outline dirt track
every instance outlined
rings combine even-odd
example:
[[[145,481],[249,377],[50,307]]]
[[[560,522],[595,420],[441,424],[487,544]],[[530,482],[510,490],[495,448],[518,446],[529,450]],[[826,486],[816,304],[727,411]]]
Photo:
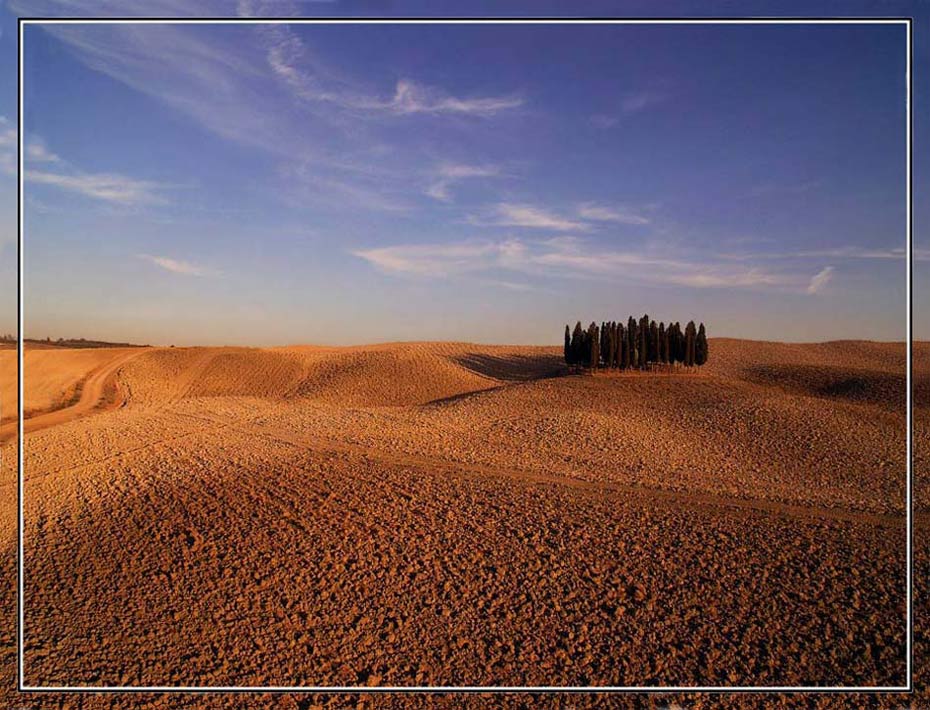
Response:
[[[104,355],[104,361],[73,384],[72,400],[59,407],[54,407],[47,411],[27,413],[27,417],[24,421],[24,431],[28,433],[66,423],[86,415],[96,410],[101,411],[107,408],[121,404],[119,385],[116,375],[122,365],[142,354],[142,350],[134,349],[130,351],[120,350],[98,351],[90,353],[97,356]],[[0,426],[0,443],[6,442],[17,435],[17,423],[15,419]]]
[[[903,411],[899,408],[903,349],[866,343],[808,346],[711,341],[714,360],[702,376],[558,377],[558,350],[431,344],[331,348],[150,350],[120,365],[120,380],[133,392],[129,406],[38,430],[27,439],[27,664],[32,682],[151,683],[497,684],[894,683],[903,676]]]

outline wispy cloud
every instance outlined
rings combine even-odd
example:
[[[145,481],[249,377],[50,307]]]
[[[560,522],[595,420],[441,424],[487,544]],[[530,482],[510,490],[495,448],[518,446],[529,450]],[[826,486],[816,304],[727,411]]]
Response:
[[[831,280],[835,270],[833,266],[825,266],[822,270],[812,277],[806,290],[808,294],[818,294]]]
[[[834,259],[848,259],[902,260],[906,258],[907,254],[905,247],[874,248],[849,245],[845,246],[820,249],[774,252],[731,253],[719,254],[721,258],[743,261],[754,260],[782,260],[815,258]],[[930,250],[920,249],[913,249],[913,257],[915,261],[925,261],[930,260]]]
[[[49,185],[95,199],[127,206],[164,203],[164,198],[157,192],[162,186],[157,183],[143,181],[117,174],[93,174],[83,173],[67,174],[29,169],[25,172],[25,179],[29,182]]]
[[[666,93],[645,90],[647,91],[632,92],[623,97],[621,104],[621,112],[627,115],[640,112],[648,108],[666,101],[668,97]]]
[[[510,239],[501,241],[477,240],[443,244],[400,245],[370,249],[355,250],[350,253],[365,260],[385,272],[436,277],[493,269],[507,269],[518,271],[527,263],[528,246],[519,240]]]
[[[306,101],[328,103],[343,109],[365,112],[388,113],[401,116],[415,114],[459,114],[488,117],[505,110],[521,107],[525,100],[517,95],[457,97],[435,87],[430,87],[409,78],[401,78],[396,81],[391,96],[381,96],[371,89],[325,65],[297,35],[287,27],[279,25],[262,29],[262,35],[265,39],[267,63],[275,76],[284,82],[297,96]]]
[[[468,219],[469,223],[479,226],[511,227],[568,232],[589,232],[599,223],[608,223],[638,225],[650,224],[650,220],[638,211],[625,206],[606,206],[591,202],[578,203],[570,214],[560,213],[531,204],[504,202],[492,206],[481,215],[471,215]]]
[[[399,114],[425,113],[430,114],[466,114],[478,116],[492,116],[499,112],[520,107],[524,104],[524,99],[518,96],[476,97],[461,98],[447,95],[438,90],[404,79],[397,82],[393,98],[387,105],[388,109]]]
[[[214,273],[210,270],[183,260],[177,260],[169,257],[144,254],[138,254],[138,258],[148,261],[167,271],[177,274],[189,276],[205,276]]]
[[[238,0],[236,6],[237,14],[241,17],[258,17],[267,16],[278,17],[297,16],[301,15],[299,6],[294,3],[287,0]],[[310,2],[316,2],[323,3],[334,2],[337,0],[310,0]]]
[[[209,130],[224,138],[249,145],[282,150],[268,134],[281,127],[282,119],[263,107],[267,98],[256,86],[264,74],[258,70],[244,45],[239,53],[228,50],[221,40],[234,36],[227,32],[209,33],[188,25],[142,25],[134,24],[82,25],[48,24],[41,28],[60,40],[87,66],[163,103],[189,116]]]
[[[587,231],[591,227],[581,221],[562,216],[540,207],[521,203],[499,203],[490,209],[489,213],[485,216],[473,216],[468,220],[473,224],[480,226],[492,226],[517,227],[534,229],[571,232],[576,231]]]
[[[315,204],[329,210],[392,209],[402,202],[397,195],[424,191],[422,160],[427,149],[413,140],[403,153],[377,150],[385,141],[386,117],[400,122],[411,116],[452,116],[486,118],[524,104],[522,96],[488,93],[460,93],[423,84],[403,74],[386,85],[373,85],[368,77],[348,75],[344,67],[327,63],[301,35],[283,24],[210,28],[187,25],[43,25],[43,29],[62,41],[82,63],[176,110],[220,138],[266,152],[277,161],[277,173],[288,180],[273,191],[285,201],[299,193],[302,205]],[[241,12],[263,14],[272,6],[242,3]],[[371,179],[374,169],[392,173],[389,179]],[[289,14],[294,8],[287,7],[276,14]],[[432,193],[443,195],[441,184]]]
[[[438,277],[480,273],[512,272],[532,276],[623,278],[630,281],[698,288],[736,288],[769,289],[811,293],[809,277],[789,272],[768,270],[755,265],[747,266],[674,257],[645,250],[615,250],[599,248],[576,238],[559,237],[547,240],[526,241],[518,239],[465,241],[447,244],[411,244],[356,250],[351,253],[365,260],[383,272],[399,275]]]
[[[860,259],[905,259],[907,254],[905,248],[867,248],[852,246],[817,250],[805,250],[786,254],[787,257],[813,258]],[[927,252],[920,250],[915,250],[914,257],[917,261],[929,258]]]
[[[47,148],[44,142],[39,139],[32,139],[25,145],[26,157],[28,161],[42,163],[62,163],[61,158]]]
[[[159,204],[167,202],[159,192],[168,186],[159,183],[138,179],[115,173],[89,173],[80,169],[50,150],[40,137],[34,136],[29,138],[24,147],[26,168],[24,177],[27,182],[48,185],[94,199],[123,206],[136,206],[146,204]]]
[[[450,188],[456,183],[462,180],[487,177],[496,177],[502,175],[499,166],[489,165],[474,165],[445,163],[439,166],[436,172],[436,179],[424,190],[427,195],[441,201],[447,201],[451,200]]]
[[[450,180],[467,178],[496,176],[501,174],[501,170],[498,166],[490,165],[481,165],[451,164],[447,163],[440,166],[438,172],[442,177]]]
[[[316,170],[318,166],[312,161],[305,161],[298,164],[287,164],[280,173],[287,178],[287,183],[279,194],[285,201],[296,205],[325,202],[336,199],[357,209],[373,211],[401,213],[409,211],[411,206],[406,198],[398,190],[393,188],[393,181],[384,179],[383,175],[357,172],[352,175],[352,179],[347,179],[344,173],[335,175],[330,172],[321,173]],[[325,199],[321,200],[321,194]]]
[[[644,90],[640,91],[629,92],[621,97],[619,104],[612,112],[600,112],[592,114],[588,119],[596,128],[606,129],[612,128],[620,124],[622,119],[663,103],[669,99],[668,93],[654,90]]]
[[[447,181],[439,180],[430,184],[424,191],[426,195],[440,201],[446,202],[451,200],[451,196],[448,189],[449,185]]]
[[[633,210],[621,207],[608,207],[589,202],[579,204],[577,211],[579,217],[590,220],[628,224],[641,225],[649,224],[650,220]]]
[[[16,175],[17,138],[17,132],[15,126],[4,116],[0,116],[0,173],[8,175]]]

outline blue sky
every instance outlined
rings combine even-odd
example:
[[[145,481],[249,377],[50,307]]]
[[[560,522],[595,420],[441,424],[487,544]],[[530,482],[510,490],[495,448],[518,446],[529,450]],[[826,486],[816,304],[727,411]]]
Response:
[[[559,343],[564,323],[649,313],[653,318],[707,322],[711,335],[798,340],[904,338],[905,128],[904,26],[248,25],[249,26],[49,25],[29,28],[25,42],[26,333],[30,337],[90,337],[167,344],[359,343],[397,339]],[[0,171],[13,169],[9,139],[15,138],[15,61],[0,79]],[[15,59],[15,23],[11,14],[62,14],[59,3],[12,3],[0,25],[0,50]],[[12,211],[13,221],[0,256],[0,278],[12,283],[15,181],[0,184],[0,209]],[[13,309],[0,310],[0,331],[14,329]],[[917,278],[930,255],[917,238]],[[337,13],[339,5],[305,5],[296,9]],[[239,2],[238,12],[260,13],[262,8]],[[116,5],[86,4],[104,15]]]

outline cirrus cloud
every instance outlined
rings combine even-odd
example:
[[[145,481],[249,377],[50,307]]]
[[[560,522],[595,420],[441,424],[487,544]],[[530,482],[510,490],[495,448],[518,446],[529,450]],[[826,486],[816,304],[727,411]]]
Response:
[[[163,269],[172,273],[189,276],[204,276],[215,273],[208,269],[183,260],[177,260],[169,257],[145,254],[138,254],[138,258],[148,261]]]
[[[819,272],[812,277],[806,290],[807,294],[818,294],[831,280],[835,270],[833,266],[826,266]]]
[[[649,224],[650,220],[630,209],[619,207],[608,207],[589,202],[579,204],[577,211],[580,217],[589,220],[620,223],[626,224],[641,225]]]
[[[157,183],[139,180],[118,174],[94,174],[82,173],[68,174],[36,170],[26,170],[25,179],[33,183],[49,185],[95,199],[127,206],[145,204],[158,204],[166,202],[156,191],[163,186]]]
[[[468,179],[494,177],[502,175],[499,167],[494,165],[476,165],[444,163],[436,170],[437,178],[425,189],[425,194],[441,201],[448,201],[452,198],[449,190],[455,183]]]
[[[0,173],[8,175],[16,175],[17,140],[18,134],[15,126],[4,116],[0,116]]]
[[[480,226],[491,226],[516,227],[545,230],[570,232],[577,231],[586,231],[591,227],[580,221],[558,215],[546,209],[523,203],[512,203],[506,202],[495,205],[485,217],[472,217],[468,220],[473,224]]]
[[[385,273],[426,277],[443,277],[480,273],[512,272],[527,276],[620,278],[638,282],[697,288],[775,289],[788,292],[817,293],[833,274],[829,266],[811,279],[805,275],[782,270],[774,271],[757,266],[685,258],[648,250],[622,250],[601,248],[574,237],[557,237],[544,240],[524,240],[511,238],[500,240],[470,240],[452,243],[406,244],[355,250],[350,252]]]

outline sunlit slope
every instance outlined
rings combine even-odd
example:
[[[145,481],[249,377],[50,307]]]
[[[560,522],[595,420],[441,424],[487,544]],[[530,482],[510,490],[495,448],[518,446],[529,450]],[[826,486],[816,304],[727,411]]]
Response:
[[[27,345],[24,356],[24,386],[25,400],[24,409],[27,416],[64,407],[79,398],[81,385],[91,373],[137,350],[132,348],[97,348],[89,349],[49,348],[35,348]],[[17,371],[17,352],[15,348],[0,350],[0,419],[7,421],[16,417]]]
[[[120,370],[131,396],[130,407],[179,402],[192,414],[204,414],[204,407],[245,422],[261,413],[261,422],[279,432],[297,432],[331,440],[350,437],[352,441],[404,454],[436,456],[492,468],[499,465],[577,479],[792,502],[804,501],[869,510],[903,510],[905,457],[905,350],[902,344],[863,342],[788,344],[712,338],[710,364],[692,373],[568,376],[558,347],[487,346],[463,343],[397,343],[341,348],[301,346],[268,350],[233,348],[163,349],[146,353]],[[916,346],[917,405],[926,404],[927,346]],[[377,415],[361,416],[360,409],[378,409]]]
[[[552,349],[535,347],[485,346],[451,343],[392,343],[383,345],[337,348],[298,346],[266,350],[239,348],[180,348],[152,351],[125,368],[124,377],[131,390],[133,402],[141,404],[200,397],[253,397],[272,400],[309,400],[349,406],[402,406],[420,404],[499,386],[504,383],[561,373],[564,368]]]

